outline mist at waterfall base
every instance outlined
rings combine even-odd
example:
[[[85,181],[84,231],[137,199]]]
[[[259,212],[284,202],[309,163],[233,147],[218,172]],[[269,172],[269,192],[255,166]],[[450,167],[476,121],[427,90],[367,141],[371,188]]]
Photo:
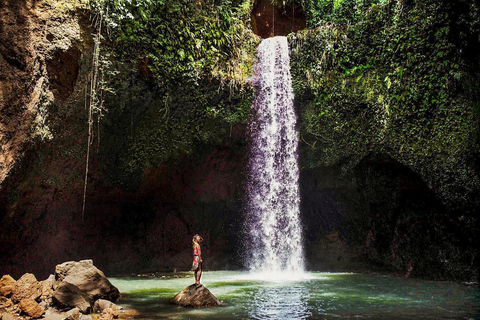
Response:
[[[276,280],[300,278],[304,278],[304,261],[300,217],[300,199],[298,181],[299,177],[298,160],[298,135],[295,128],[297,119],[294,108],[288,44],[286,36],[263,39],[258,48],[258,58],[254,79],[256,91],[253,106],[253,112],[249,126],[250,146],[246,192],[247,196],[245,229],[246,239],[245,254],[248,268],[260,278]]]

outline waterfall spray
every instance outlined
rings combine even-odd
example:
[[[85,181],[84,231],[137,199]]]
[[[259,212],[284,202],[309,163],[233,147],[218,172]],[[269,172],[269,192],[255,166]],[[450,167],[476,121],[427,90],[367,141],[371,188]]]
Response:
[[[249,128],[251,141],[247,193],[247,220],[246,225],[250,238],[248,265],[253,272],[279,272],[300,273],[304,271],[304,264],[301,227],[299,215],[300,200],[298,183],[299,175],[297,150],[298,144],[298,136],[296,130],[296,116],[293,104],[293,92],[291,80],[288,43],[286,36],[264,39],[258,48],[258,60],[256,68],[256,93],[253,108],[254,115]]]

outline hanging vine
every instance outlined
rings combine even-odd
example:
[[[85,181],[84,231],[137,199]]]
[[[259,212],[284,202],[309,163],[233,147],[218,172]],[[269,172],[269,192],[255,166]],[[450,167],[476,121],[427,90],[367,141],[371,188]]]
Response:
[[[92,22],[93,27],[97,30],[94,36],[94,45],[92,57],[92,70],[88,76],[87,83],[85,90],[85,101],[88,118],[87,122],[88,126],[87,145],[85,168],[82,213],[82,221],[85,217],[86,196],[87,192],[91,147],[93,143],[94,133],[94,116],[97,116],[97,152],[98,152],[100,141],[100,120],[103,115],[103,94],[106,90],[105,81],[105,62],[101,54],[102,29],[103,19],[103,12],[101,11],[93,17]]]

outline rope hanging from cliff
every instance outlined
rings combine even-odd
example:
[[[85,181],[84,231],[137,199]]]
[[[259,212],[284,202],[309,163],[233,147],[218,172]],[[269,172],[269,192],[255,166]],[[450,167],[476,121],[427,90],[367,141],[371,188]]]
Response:
[[[96,103],[96,97],[98,89],[98,72],[99,68],[100,46],[101,37],[102,21],[101,16],[99,20],[99,25],[97,31],[94,41],[94,48],[93,52],[92,63],[93,73],[90,74],[90,92],[89,99],[85,98],[88,103],[88,131],[87,144],[86,163],[85,167],[84,190],[83,194],[82,217],[84,221],[85,215],[86,197],[88,180],[90,149],[93,139],[92,135],[93,129],[93,109]]]

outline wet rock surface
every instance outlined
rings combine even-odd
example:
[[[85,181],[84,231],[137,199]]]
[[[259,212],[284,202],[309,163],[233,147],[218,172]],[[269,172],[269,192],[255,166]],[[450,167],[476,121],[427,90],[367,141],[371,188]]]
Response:
[[[258,0],[254,2],[251,14],[251,26],[254,33],[265,39],[272,36],[285,36],[289,34],[306,28],[306,18],[300,6],[290,3],[276,4],[268,0]]]
[[[204,285],[200,284],[192,284],[184,289],[172,298],[168,303],[180,305],[184,307],[195,307],[193,308],[202,307],[210,307],[217,306],[221,305],[221,301],[212,294]]]

